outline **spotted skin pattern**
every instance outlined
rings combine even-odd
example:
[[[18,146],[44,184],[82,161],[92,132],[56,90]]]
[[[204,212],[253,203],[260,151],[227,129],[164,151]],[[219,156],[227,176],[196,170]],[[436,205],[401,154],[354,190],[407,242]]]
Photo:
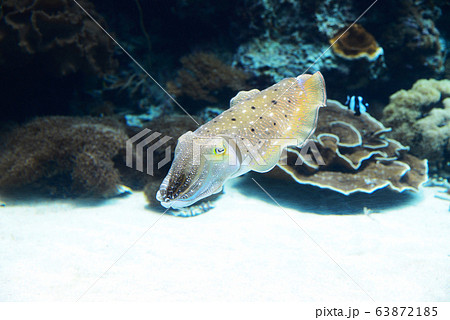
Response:
[[[179,140],[175,153],[175,158],[169,173],[161,185],[157,198],[164,207],[182,208],[210,195],[221,191],[225,181],[250,171],[266,172],[272,169],[279,160],[283,149],[290,145],[301,146],[314,132],[317,122],[319,108],[326,105],[325,83],[320,72],[310,75],[301,75],[295,78],[287,78],[262,91],[256,89],[239,92],[230,102],[230,108],[193,132],[186,132]],[[202,141],[197,148],[198,141]],[[229,161],[232,157],[236,161]]]
[[[254,146],[263,144],[258,150],[264,156],[269,159],[272,154],[274,158],[278,157],[275,162],[269,160],[267,166],[252,168],[256,171],[262,172],[272,169],[278,160],[281,147],[282,143],[278,144],[272,141],[278,139],[296,139],[298,147],[311,135],[315,127],[319,107],[325,105],[326,99],[324,81],[321,74],[318,72],[313,75],[303,75],[298,78],[287,78],[272,86],[262,91],[256,89],[246,92],[240,92],[231,102],[231,108],[196,130],[195,133],[204,137],[211,137],[219,135],[226,135],[236,140],[241,150],[246,148],[241,141],[249,142]]]

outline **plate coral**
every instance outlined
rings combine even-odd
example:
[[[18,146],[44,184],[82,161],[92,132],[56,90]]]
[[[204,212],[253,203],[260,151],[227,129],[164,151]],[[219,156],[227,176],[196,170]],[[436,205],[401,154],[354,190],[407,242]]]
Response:
[[[399,192],[407,190],[418,191],[419,187],[427,180],[427,161],[419,159],[407,153],[409,149],[397,141],[384,137],[391,130],[366,113],[358,116],[337,101],[327,100],[327,107],[320,110],[318,125],[314,137],[302,148],[288,148],[286,158],[269,174],[274,177],[290,177],[300,184],[307,184],[329,189],[345,194],[360,192],[371,193],[376,190],[387,187]],[[310,149],[317,152],[311,154]]]

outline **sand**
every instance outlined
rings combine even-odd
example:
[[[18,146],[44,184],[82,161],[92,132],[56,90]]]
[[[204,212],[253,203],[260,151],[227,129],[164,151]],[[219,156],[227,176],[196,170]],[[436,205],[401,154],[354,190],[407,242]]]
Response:
[[[279,207],[247,176],[226,185],[226,193],[215,202],[215,208],[202,215],[186,218],[162,215],[163,209],[148,207],[141,192],[107,201],[31,199],[22,200],[3,198],[6,206],[0,208],[0,301],[7,301],[241,301],[388,301],[450,301],[450,215],[447,201],[435,198],[439,188],[425,188],[418,194],[398,194],[387,191],[378,191],[371,195],[342,196],[332,192],[290,183],[275,183],[258,174],[253,176],[279,203]]]

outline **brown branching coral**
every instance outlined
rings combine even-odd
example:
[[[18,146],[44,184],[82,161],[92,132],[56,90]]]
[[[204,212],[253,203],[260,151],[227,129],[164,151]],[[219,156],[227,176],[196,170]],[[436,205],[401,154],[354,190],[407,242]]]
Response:
[[[411,148],[411,153],[423,159],[425,158],[429,159],[431,169],[434,171],[448,170],[448,166],[450,151],[450,80],[446,80],[423,79],[417,81],[410,90],[401,90],[390,96],[390,102],[385,108],[383,112],[383,123],[393,128],[391,136]]]
[[[0,22],[0,67],[6,70],[10,66],[17,67],[12,61],[17,61],[20,65],[39,64],[43,65],[48,73],[60,76],[82,71],[88,73],[100,74],[107,73],[115,67],[115,62],[112,57],[113,49],[111,41],[80,9],[73,1],[67,0],[24,0],[20,1],[12,0],[4,0],[2,4],[2,16]],[[85,8],[104,25],[103,19],[93,10],[93,6],[88,0],[79,0],[80,4]]]
[[[121,182],[119,172],[114,166],[113,158],[124,148],[127,137],[121,124],[113,119],[99,119],[87,117],[82,118],[55,116],[38,118],[5,134],[1,139],[0,168],[0,190],[11,191],[24,187],[28,187],[52,194],[62,195],[110,196],[117,193],[117,187]]]
[[[249,76],[241,70],[227,65],[221,61],[218,57],[211,53],[197,52],[181,58],[182,67],[179,71],[176,79],[167,83],[168,91],[178,97],[186,96],[192,99],[214,103],[218,102],[217,95],[225,89],[231,90],[235,91],[245,89],[245,83]]]
[[[370,193],[381,188],[388,187],[396,191],[412,190],[416,191],[427,179],[427,162],[406,153],[408,149],[395,140],[385,138],[384,134],[390,130],[366,113],[359,117],[336,101],[328,100],[326,108],[320,109],[318,125],[312,141],[317,148],[316,158],[309,156],[297,148],[289,148],[286,156],[270,174],[277,177],[291,177],[300,184],[308,184],[330,189],[345,194],[360,192]],[[318,158],[323,160],[322,166],[317,162]]]
[[[351,59],[366,58],[369,60],[375,60],[383,53],[383,49],[378,44],[372,34],[371,34],[362,26],[358,24],[355,24],[350,27],[345,27],[339,30],[329,41],[335,54],[336,54],[346,59]]]

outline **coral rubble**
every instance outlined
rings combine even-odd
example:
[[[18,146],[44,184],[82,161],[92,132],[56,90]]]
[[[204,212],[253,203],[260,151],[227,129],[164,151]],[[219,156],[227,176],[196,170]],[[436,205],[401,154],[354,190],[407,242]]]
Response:
[[[417,81],[410,90],[401,90],[390,96],[390,103],[384,108],[382,122],[393,128],[391,136],[411,148],[411,153],[421,158],[425,158],[429,159],[430,167],[431,171],[449,171],[450,151],[450,80],[446,80],[422,79]]]
[[[22,126],[16,128],[2,135],[0,159],[0,191],[12,191],[26,187],[59,196],[75,195],[108,197],[117,193],[117,187],[121,182],[119,172],[116,168],[113,160],[125,146],[125,142],[128,138],[122,125],[117,121],[110,119],[98,119],[87,117],[71,117],[55,116],[38,118]]]
[[[401,192],[405,190],[417,190],[427,179],[427,162],[419,159],[407,153],[408,148],[396,141],[383,136],[389,130],[374,118],[367,114],[356,116],[349,110],[336,101],[328,100],[326,108],[320,109],[318,125],[312,141],[317,149],[311,149],[315,158],[298,148],[289,148],[286,156],[269,175],[279,177],[291,176],[297,183],[314,185],[323,188],[331,189],[344,194],[350,194],[356,192],[364,192],[369,193],[385,187]],[[307,152],[308,144],[305,148]]]

